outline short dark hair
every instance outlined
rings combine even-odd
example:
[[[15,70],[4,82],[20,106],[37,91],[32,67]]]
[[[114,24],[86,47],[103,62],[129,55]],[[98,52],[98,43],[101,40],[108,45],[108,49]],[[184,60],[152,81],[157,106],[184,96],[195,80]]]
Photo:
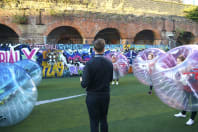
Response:
[[[186,58],[182,55],[180,55],[180,57],[179,55],[177,59],[181,60],[183,62],[185,59]]]
[[[93,44],[94,44],[94,49],[98,52],[102,52],[105,46],[105,40],[103,39],[99,39],[95,40]]]
[[[148,55],[148,56],[151,55],[153,59],[154,57],[154,55],[151,51]]]

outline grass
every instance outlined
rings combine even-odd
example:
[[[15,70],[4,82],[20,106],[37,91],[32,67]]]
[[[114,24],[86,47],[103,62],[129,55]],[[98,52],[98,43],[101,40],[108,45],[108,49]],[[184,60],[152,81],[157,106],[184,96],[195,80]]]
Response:
[[[163,104],[155,94],[151,95],[147,94],[149,87],[141,84],[137,81],[135,77],[131,75],[128,75],[120,80],[120,85],[118,86],[111,87],[111,98],[108,119],[110,132],[177,132],[197,132],[198,128],[198,120],[196,117],[194,126],[185,126],[185,122],[189,119],[188,118],[182,119],[173,117],[173,114],[177,113],[178,111],[168,107],[167,105]],[[85,96],[76,98],[47,104],[43,104],[35,107],[33,111],[29,117],[20,123],[14,126],[8,127],[0,128],[0,132],[89,132],[89,119],[87,109],[85,103]],[[84,89],[80,88],[79,78],[62,78],[58,79],[44,79],[38,88],[39,95],[38,100],[43,100],[63,97],[75,95],[79,94],[84,93]],[[188,115],[189,118],[189,112]]]

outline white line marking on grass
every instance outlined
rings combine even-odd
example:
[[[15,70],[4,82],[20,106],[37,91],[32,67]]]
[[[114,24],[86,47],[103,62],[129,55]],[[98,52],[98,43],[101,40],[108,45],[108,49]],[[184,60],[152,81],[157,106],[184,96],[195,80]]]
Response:
[[[43,104],[55,102],[69,99],[74,98],[75,98],[86,95],[87,94],[81,94],[77,95],[71,96],[66,97],[53,99],[40,101],[36,102],[35,106],[36,105],[37,106]]]

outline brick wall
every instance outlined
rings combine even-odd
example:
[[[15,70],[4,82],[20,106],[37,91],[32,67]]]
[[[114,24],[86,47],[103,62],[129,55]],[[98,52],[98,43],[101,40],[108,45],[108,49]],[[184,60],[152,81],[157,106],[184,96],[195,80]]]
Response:
[[[162,17],[166,19],[166,30],[171,33],[173,25],[172,20],[174,19],[176,22],[176,29],[192,32],[196,38],[196,42],[198,43],[198,24],[186,19],[179,15],[183,15],[183,10],[186,6],[179,3],[163,2],[160,0],[92,0],[92,2],[88,3],[88,0],[81,0],[80,5],[76,2],[67,3],[62,3],[44,2],[44,0],[40,2],[32,1],[25,1],[21,0],[22,2],[17,5],[18,7],[16,8],[16,3],[10,3],[4,4],[4,8],[0,8],[0,24],[6,25],[14,30],[20,37],[20,42],[33,43],[44,43],[44,40],[48,34],[56,28],[62,26],[70,26],[76,29],[82,36],[84,43],[86,39],[90,43],[98,32],[106,28],[114,28],[118,30],[123,41],[124,42],[128,41],[129,43],[133,42],[136,34],[141,31],[146,29],[154,31],[155,37],[155,44],[159,44],[161,39],[161,32],[163,25]],[[18,24],[13,21],[15,15],[23,16],[23,15],[27,16],[28,20],[29,21],[27,25],[22,24]],[[40,9],[45,9],[42,13],[42,25],[37,25],[39,16],[38,17]],[[24,11],[24,7],[26,10]]]

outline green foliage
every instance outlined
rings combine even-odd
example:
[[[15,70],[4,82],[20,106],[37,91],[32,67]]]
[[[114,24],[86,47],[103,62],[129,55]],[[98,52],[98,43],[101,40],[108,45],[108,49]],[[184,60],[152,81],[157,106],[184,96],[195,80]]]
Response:
[[[189,11],[183,11],[186,13],[186,17],[197,22],[198,22],[198,7],[195,8]]]
[[[16,2],[18,0],[0,0],[0,1],[5,2]]]
[[[191,44],[194,40],[194,35],[190,32],[188,32],[182,29],[177,28],[176,31],[177,45],[178,46],[185,44]]]
[[[65,13],[57,10],[51,9],[50,11],[50,15],[53,16],[55,16],[60,17],[65,15]]]
[[[28,23],[28,19],[27,16],[22,15],[24,16],[19,15],[15,15],[13,18],[13,22],[19,24],[27,24]]]

